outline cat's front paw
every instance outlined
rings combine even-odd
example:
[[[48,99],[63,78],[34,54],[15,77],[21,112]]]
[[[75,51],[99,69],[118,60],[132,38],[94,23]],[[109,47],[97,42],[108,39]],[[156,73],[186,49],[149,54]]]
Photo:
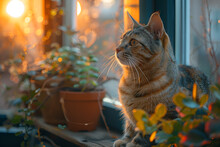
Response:
[[[124,140],[119,139],[115,141],[113,145],[113,147],[126,147],[126,145],[128,142]]]

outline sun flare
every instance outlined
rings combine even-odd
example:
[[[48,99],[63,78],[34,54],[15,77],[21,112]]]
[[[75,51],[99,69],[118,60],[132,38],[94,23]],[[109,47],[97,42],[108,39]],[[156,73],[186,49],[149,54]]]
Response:
[[[81,12],[81,5],[79,1],[77,1],[77,17]]]
[[[11,0],[8,4],[6,8],[6,12],[12,17],[17,18],[23,15],[25,8],[24,3],[22,1],[18,0]]]

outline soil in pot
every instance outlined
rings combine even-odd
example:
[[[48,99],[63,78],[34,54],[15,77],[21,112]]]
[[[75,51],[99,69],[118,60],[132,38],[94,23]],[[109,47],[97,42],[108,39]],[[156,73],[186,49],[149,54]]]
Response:
[[[74,131],[90,131],[95,130],[98,124],[100,116],[100,112],[102,108],[102,99],[103,99],[105,95],[105,91],[84,92],[61,91],[60,91],[61,100],[62,108],[63,109],[65,118],[66,118],[68,129]]]

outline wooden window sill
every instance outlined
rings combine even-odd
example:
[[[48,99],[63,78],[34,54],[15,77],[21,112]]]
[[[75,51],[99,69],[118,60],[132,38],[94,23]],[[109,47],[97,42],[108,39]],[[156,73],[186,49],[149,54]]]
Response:
[[[114,140],[106,130],[105,128],[99,127],[94,131],[90,132],[73,132],[67,129],[60,129],[56,126],[50,125],[44,122],[43,118],[40,117],[36,117],[32,120],[34,120],[35,125],[37,128],[46,130],[46,131],[55,135],[67,141],[79,146],[98,147],[111,147],[113,144]],[[120,136],[120,135],[114,132],[112,132],[110,133],[114,136]]]

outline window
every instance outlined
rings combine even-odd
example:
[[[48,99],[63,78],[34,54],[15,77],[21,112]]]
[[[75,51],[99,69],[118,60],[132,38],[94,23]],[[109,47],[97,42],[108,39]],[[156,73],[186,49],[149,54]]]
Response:
[[[220,7],[220,1],[216,0],[206,0],[198,1],[200,0],[196,0],[194,1],[190,1],[190,52],[189,61],[190,59],[190,64],[197,67],[208,75],[212,81],[216,81],[217,76],[219,76],[218,73],[220,71],[216,64],[219,64],[220,60],[219,61],[220,54],[219,50],[220,46],[220,41],[219,37],[220,31],[220,15],[219,17],[220,10],[219,5]]]

